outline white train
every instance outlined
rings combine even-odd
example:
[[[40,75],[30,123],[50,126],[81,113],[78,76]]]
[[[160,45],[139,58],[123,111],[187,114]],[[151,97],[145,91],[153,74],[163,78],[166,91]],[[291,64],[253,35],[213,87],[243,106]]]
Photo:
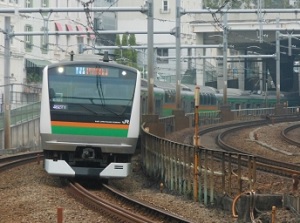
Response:
[[[88,61],[72,61],[56,63],[45,67],[43,73],[43,79],[40,122],[40,132],[44,154],[44,167],[48,174],[69,177],[87,177],[105,179],[126,177],[130,172],[130,160],[135,151],[140,129],[140,108],[141,76],[139,71],[133,68],[114,63],[92,60]]]

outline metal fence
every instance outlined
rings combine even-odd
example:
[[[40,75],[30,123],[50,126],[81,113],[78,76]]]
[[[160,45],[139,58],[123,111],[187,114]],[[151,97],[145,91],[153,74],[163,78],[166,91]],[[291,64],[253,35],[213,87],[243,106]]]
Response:
[[[195,191],[194,157],[196,153],[200,158],[197,164],[197,181],[198,195],[197,200],[204,203],[205,205],[216,204],[218,197],[225,195],[239,194],[245,189],[245,185],[241,186],[242,182],[246,182],[247,189],[251,190],[256,182],[256,170],[255,159],[252,155],[231,153],[229,152],[198,148],[191,145],[187,145],[170,141],[156,136],[150,133],[143,131],[142,157],[145,170],[150,177],[160,181],[170,190],[187,197],[192,198]],[[230,161],[234,159],[240,160],[244,160],[248,161],[248,167],[243,167],[239,164]],[[238,175],[234,176],[231,174],[234,169]],[[249,176],[246,180],[243,176]]]
[[[241,182],[241,175],[252,176],[246,179],[250,191],[256,181],[255,177],[256,173],[254,157],[250,155],[216,151],[208,149],[197,148],[192,145],[187,145],[174,142],[154,135],[144,129],[143,128],[142,149],[141,148],[144,168],[148,175],[162,182],[171,190],[190,197],[193,192],[194,181],[193,176],[194,176],[193,167],[194,157],[196,152],[200,158],[198,165],[199,178],[196,183],[199,190],[199,194],[204,194],[197,199],[202,201],[206,204],[216,202],[216,185],[225,194],[233,194],[233,188],[238,188],[237,193],[241,192],[240,185],[234,184],[234,182]],[[253,119],[257,119],[267,115],[275,114],[275,107],[268,109],[256,109],[234,110],[234,118],[240,120]],[[221,112],[214,112],[212,113],[199,113],[199,126],[217,124],[221,121]],[[236,171],[237,175],[237,180],[232,180],[232,174],[227,175],[233,168],[231,161],[234,156],[236,160],[245,160],[249,162],[246,168],[239,165]],[[165,123],[165,129],[167,134],[173,131],[175,123],[174,116],[160,119],[160,123]],[[299,114],[299,107],[291,107],[285,108],[285,114]],[[190,127],[193,127],[194,114],[187,114],[190,123]],[[216,166],[222,167],[217,170],[213,169]],[[229,170],[228,171],[226,176],[225,169]],[[219,161],[216,161],[217,156]],[[237,161],[234,168],[236,168]]]

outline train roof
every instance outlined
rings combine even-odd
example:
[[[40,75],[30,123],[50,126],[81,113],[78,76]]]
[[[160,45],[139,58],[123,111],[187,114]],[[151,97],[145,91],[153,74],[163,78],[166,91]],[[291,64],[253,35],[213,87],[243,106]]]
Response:
[[[189,88],[190,89],[194,92],[196,87],[197,86],[201,87],[200,88],[200,92],[205,93],[210,93],[215,94],[219,92],[218,89],[208,86],[204,86],[200,85],[201,86],[197,85],[184,84],[183,84],[184,86]]]
[[[161,88],[165,90],[176,91],[176,83],[173,83],[161,81],[155,81],[154,84],[157,87]],[[200,92],[203,93],[209,93],[214,94],[218,92],[218,90],[212,87],[206,86],[199,86],[200,88]],[[181,85],[181,90],[187,92],[187,91],[192,92],[194,92],[196,87],[196,85],[182,84]]]

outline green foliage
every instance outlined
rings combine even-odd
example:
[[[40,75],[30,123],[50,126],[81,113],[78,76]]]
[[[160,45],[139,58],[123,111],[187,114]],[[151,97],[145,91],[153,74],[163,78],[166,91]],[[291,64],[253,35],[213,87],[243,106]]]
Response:
[[[36,73],[30,73],[28,74],[27,75],[27,79],[26,77],[27,83],[37,83],[42,82],[42,76],[40,74]]]
[[[117,46],[121,46],[120,37],[119,35],[116,35],[116,40],[115,45]],[[119,58],[121,54],[121,50],[120,49],[116,49],[114,52],[114,53],[116,56],[116,58]]]
[[[115,50],[115,57],[117,62],[122,64],[137,68],[137,51],[133,49],[119,49]],[[123,34],[122,36],[122,40],[120,40],[120,36],[118,35],[117,34],[116,41],[116,45],[119,46],[135,46],[136,44],[136,39],[134,34],[129,34],[131,35],[126,34]]]

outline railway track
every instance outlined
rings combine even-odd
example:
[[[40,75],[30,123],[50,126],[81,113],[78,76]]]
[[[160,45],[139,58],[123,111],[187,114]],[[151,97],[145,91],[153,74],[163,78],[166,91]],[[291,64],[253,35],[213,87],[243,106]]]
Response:
[[[293,145],[300,147],[300,141],[297,141],[289,137],[288,136],[288,132],[293,131],[293,130],[299,128],[300,130],[300,124],[294,124],[296,125],[292,125],[286,128],[281,131],[281,136],[283,140]]]
[[[96,192],[92,192],[88,190],[80,184],[76,182],[67,181],[67,189],[70,194],[75,198],[81,202],[95,210],[100,212],[108,216],[117,222],[141,223],[152,222],[166,222],[175,223],[180,222],[185,223],[190,221],[179,216],[177,216],[167,211],[159,209],[155,207],[145,203],[133,199],[124,194],[117,190],[107,185],[103,185],[101,191],[96,194]]]
[[[300,165],[291,163],[283,162],[261,156],[255,155],[256,167],[257,169],[263,171],[275,174],[286,177],[291,177],[294,175],[300,176]],[[227,151],[232,152],[251,155],[250,153],[246,153],[243,151],[226,143],[225,137],[231,134],[236,131],[247,128],[261,125],[268,124],[268,122],[264,120],[260,120],[262,121],[258,121],[247,123],[234,124],[230,126],[231,128],[219,134],[217,138],[217,144],[223,149]],[[274,123],[296,121],[300,120],[299,116],[279,116],[273,118],[272,122]],[[290,131],[298,126],[291,126],[283,131],[283,135],[285,136],[285,140],[290,142],[294,140],[287,139],[286,132]],[[245,166],[248,165],[247,160],[240,160],[239,161],[237,157],[233,157],[232,162],[236,163],[241,162],[241,164]]]
[[[76,199],[93,209],[116,220],[116,222],[128,222],[132,223],[161,222],[168,222],[172,223],[181,222],[185,223],[192,222],[188,220],[164,210],[155,207],[140,201],[135,200],[115,189],[107,185],[103,185],[101,191],[101,197],[94,192],[88,190],[78,183],[74,182],[68,182],[67,191]],[[29,153],[20,154],[12,156],[8,156],[0,158],[0,172],[1,172],[35,161],[39,162],[43,155],[42,152],[31,152]]]
[[[42,152],[29,152],[31,153],[18,154],[18,155],[2,157],[0,159],[0,172],[13,168],[19,166],[23,165],[27,163],[33,162],[35,161],[40,162],[40,158],[44,155],[43,154]]]

